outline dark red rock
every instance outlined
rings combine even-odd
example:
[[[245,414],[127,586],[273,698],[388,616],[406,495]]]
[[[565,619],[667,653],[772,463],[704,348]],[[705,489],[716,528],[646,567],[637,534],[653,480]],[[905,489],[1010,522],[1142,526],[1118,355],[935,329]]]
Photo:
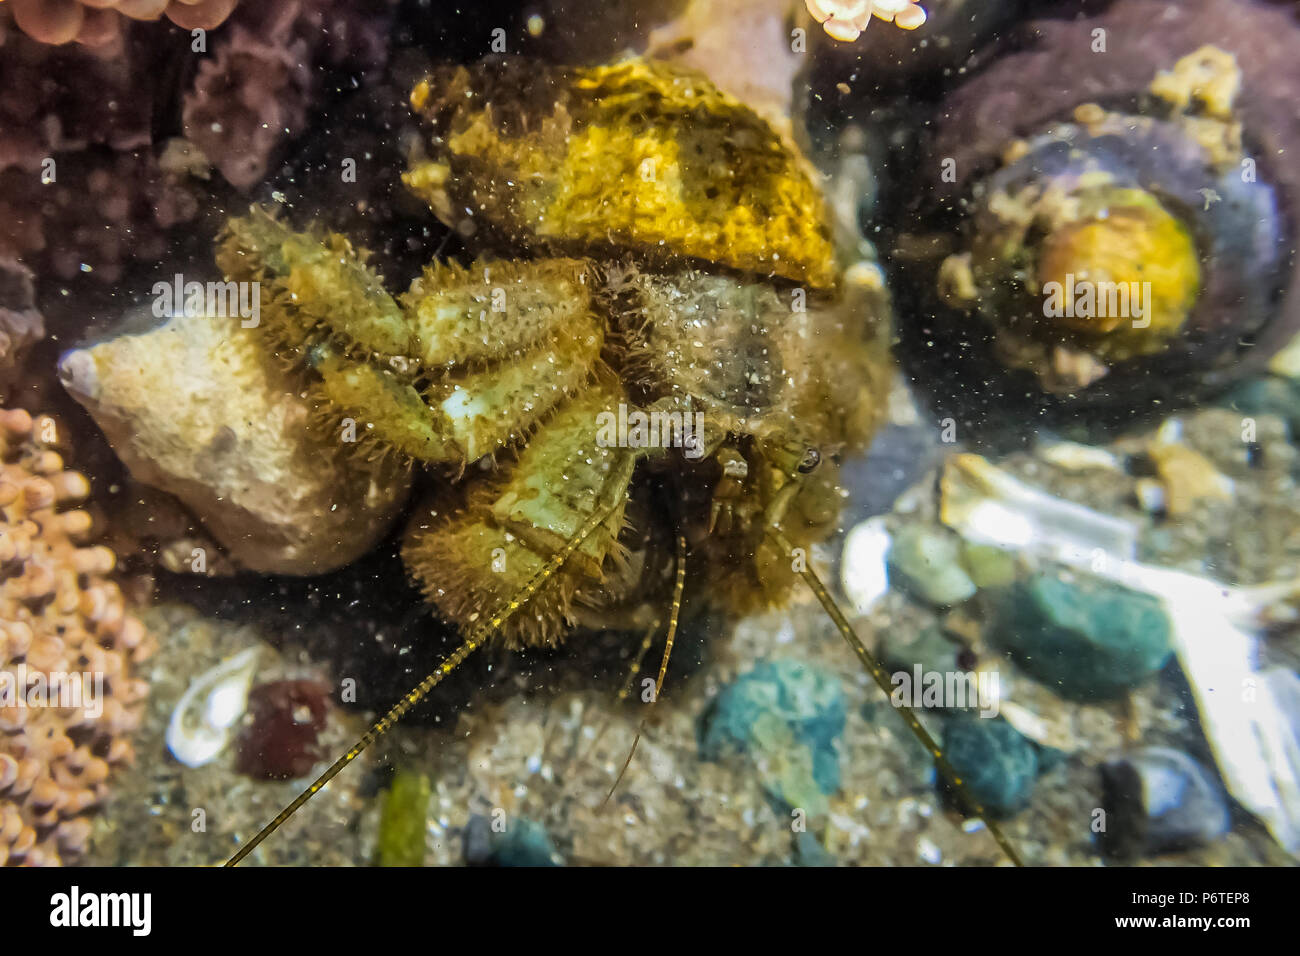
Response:
[[[236,764],[238,771],[252,777],[274,780],[285,780],[307,775],[315,764],[324,757],[318,738],[324,728],[330,703],[327,686],[319,682],[307,680],[283,680],[259,685],[250,692],[248,713],[251,717],[238,738]]]

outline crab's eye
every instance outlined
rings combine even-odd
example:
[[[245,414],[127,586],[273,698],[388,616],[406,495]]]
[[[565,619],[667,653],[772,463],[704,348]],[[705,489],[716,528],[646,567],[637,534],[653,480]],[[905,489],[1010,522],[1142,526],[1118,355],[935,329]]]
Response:
[[[814,447],[807,447],[797,467],[797,471],[801,474],[808,474],[815,470],[821,461],[821,455],[818,449]]]

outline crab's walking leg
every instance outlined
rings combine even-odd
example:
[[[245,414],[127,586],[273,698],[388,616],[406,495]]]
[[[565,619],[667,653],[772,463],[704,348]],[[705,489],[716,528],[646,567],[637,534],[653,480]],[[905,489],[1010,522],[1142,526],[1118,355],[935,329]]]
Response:
[[[486,369],[450,377],[431,386],[423,397],[435,426],[456,449],[463,463],[468,463],[507,447],[517,445],[567,399],[582,389],[589,381],[603,345],[605,329],[602,321],[590,311],[576,315],[562,336],[543,342],[539,347]]]
[[[350,750],[338,759],[255,836],[241,847],[227,862],[228,867],[239,863],[361,753],[394,725],[413,707],[426,697],[445,677],[500,629],[536,595],[593,533],[622,508],[627,486],[636,463],[636,454],[623,450],[615,467],[624,480],[614,486],[620,489],[614,499],[597,507],[565,545],[554,553],[527,583],[490,617],[471,630],[465,641],[365,733]]]
[[[588,384],[604,343],[605,323],[593,310],[591,262],[572,259],[547,259],[519,262],[477,261],[467,268],[442,262],[431,265],[400,300],[413,334],[412,355],[432,382],[422,395],[434,428],[445,438],[462,465],[521,442],[558,407]]]
[[[448,505],[444,498],[432,498],[413,519],[402,549],[404,562],[428,599],[449,619],[467,628],[477,623],[485,596],[488,602],[507,597],[533,574],[546,558],[565,543],[599,503],[619,495],[629,479],[618,467],[622,452],[600,437],[599,421],[627,398],[620,381],[606,371],[588,388],[561,406],[540,428],[513,463],[504,463],[492,477],[473,483],[462,506]],[[502,635],[510,646],[553,644],[563,636],[578,607],[595,607],[629,588],[625,548],[618,542],[624,516],[619,510],[575,552],[568,565],[535,600],[527,613],[516,618]]]
[[[925,729],[910,707],[901,702],[896,705],[911,730],[931,754],[938,770],[978,818],[983,821],[998,844],[1015,866],[1023,866],[1023,862],[1015,848],[996,823],[966,789],[960,776],[948,762],[937,743]],[[887,697],[892,695],[893,687],[885,670],[858,637],[821,580],[811,568],[805,565],[799,572],[814,593],[841,634]],[[775,545],[787,554],[793,553],[793,548],[778,528],[769,524],[766,532]]]
[[[231,218],[223,233],[216,260],[229,279],[258,283],[262,333],[282,352],[312,371],[318,396],[363,427],[363,435],[412,459],[461,467],[525,439],[552,411],[588,384],[604,343],[605,325],[592,306],[591,262],[562,258],[506,263],[480,260],[468,267],[442,263],[431,264],[398,303],[385,289],[382,278],[345,237],[316,226],[297,232],[256,206],[247,217]]]
[[[474,365],[483,366],[512,357],[564,334],[592,310],[592,264],[585,260],[555,258],[538,260],[510,261],[478,260],[467,268],[447,261],[430,264],[399,300],[414,337],[412,354],[428,370]]]
[[[578,314],[562,340],[549,341],[508,361],[501,361],[487,367],[440,378],[423,390],[379,363],[336,355],[317,354],[312,365],[320,379],[320,393],[332,405],[366,425],[368,436],[416,460],[462,467],[490,454],[521,443],[552,411],[589,382],[604,340],[604,327],[593,313]]]
[[[216,259],[229,280],[258,282],[262,331],[281,345],[297,348],[334,340],[343,351],[361,350],[388,356],[406,356],[412,348],[412,330],[378,274],[366,264],[364,252],[358,252],[344,236],[317,228],[295,232],[273,215],[255,206],[247,217],[231,218],[222,233]]]

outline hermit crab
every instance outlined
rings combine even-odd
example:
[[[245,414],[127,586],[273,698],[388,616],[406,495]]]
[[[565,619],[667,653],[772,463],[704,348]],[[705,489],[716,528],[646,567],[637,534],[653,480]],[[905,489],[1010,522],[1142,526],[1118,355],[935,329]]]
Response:
[[[438,612],[461,628],[465,642],[235,857],[235,864],[477,648],[493,638],[518,646],[557,643],[576,623],[634,619],[644,603],[672,599],[656,690],[663,680],[690,563],[693,583],[733,610],[779,603],[800,576],[809,582],[883,688],[890,685],[808,566],[808,549],[833,529],[838,513],[837,464],[841,455],[862,450],[875,425],[888,375],[887,302],[871,268],[841,264],[815,174],[797,150],[757,115],[695,74],[637,58],[599,67],[564,69],[509,59],[438,71],[416,84],[409,100],[430,133],[402,179],[439,217],[482,251],[470,264],[436,261],[396,298],[349,240],[316,225],[300,232],[260,209],[227,223],[217,261],[229,279],[260,283],[262,330],[270,347],[295,367],[323,410],[320,426],[357,439],[358,454],[401,456],[437,474],[437,488],[412,516],[403,547],[404,562]],[[938,750],[908,711],[904,714],[946,769]]]

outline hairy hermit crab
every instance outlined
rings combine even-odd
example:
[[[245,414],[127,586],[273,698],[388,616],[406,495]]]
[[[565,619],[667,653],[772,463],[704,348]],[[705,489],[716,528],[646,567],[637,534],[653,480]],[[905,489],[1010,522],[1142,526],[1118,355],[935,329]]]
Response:
[[[464,644],[231,861],[238,861],[484,641],[496,636],[515,646],[557,642],[577,621],[609,621],[672,593],[661,684],[690,563],[693,582],[734,610],[777,603],[803,575],[884,688],[889,684],[807,565],[807,549],[831,531],[838,515],[837,460],[863,448],[875,425],[888,375],[887,305],[870,268],[841,268],[817,180],[799,152],[753,112],[694,74],[636,58],[601,67],[563,69],[510,60],[440,71],[415,85],[410,102],[432,132],[425,153],[413,157],[404,183],[484,253],[468,265],[437,261],[397,298],[345,237],[314,227],[298,233],[262,210],[228,222],[217,257],[228,279],[260,282],[267,345],[294,364],[324,411],[320,427],[356,433],[366,454],[398,454],[440,474],[440,488],[413,514],[402,556],[431,603],[465,633]],[[904,714],[946,769],[936,747],[908,711]]]

